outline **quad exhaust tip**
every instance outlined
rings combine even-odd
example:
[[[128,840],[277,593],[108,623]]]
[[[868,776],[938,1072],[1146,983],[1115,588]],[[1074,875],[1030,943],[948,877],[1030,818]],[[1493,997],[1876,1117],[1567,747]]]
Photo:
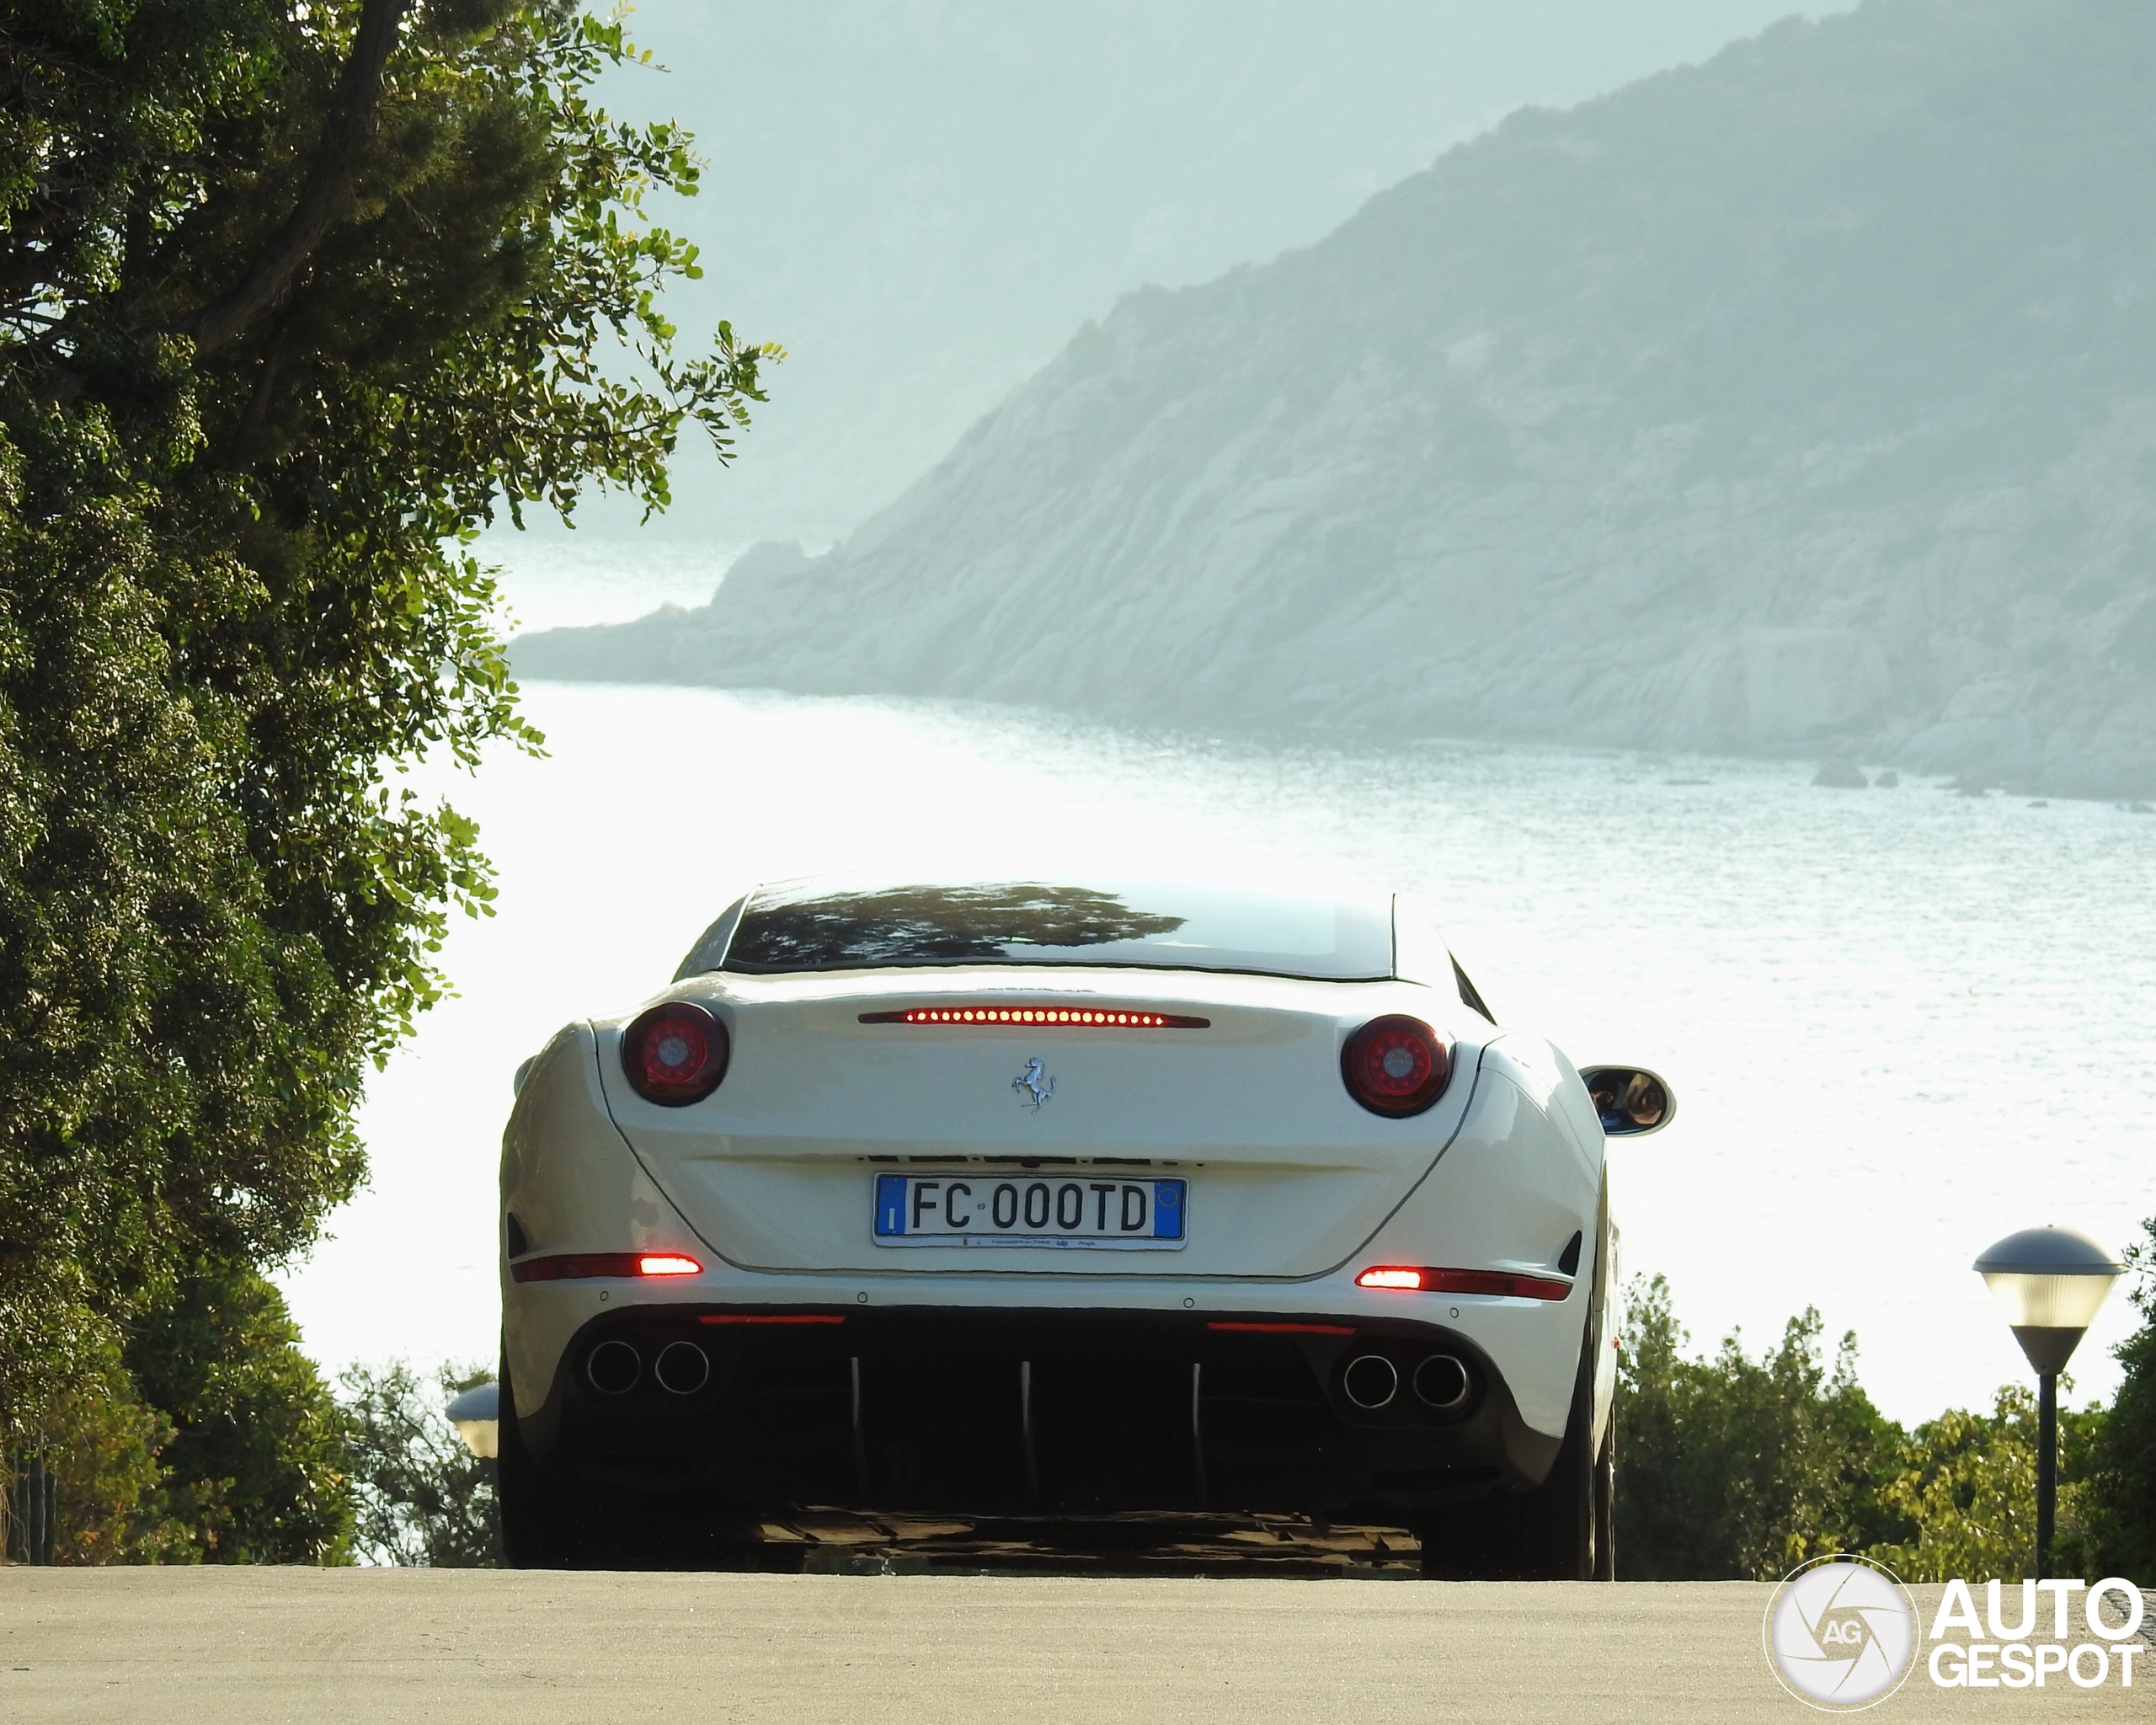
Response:
[[[1342,1390],[1352,1404],[1366,1411],[1374,1411],[1390,1404],[1398,1391],[1400,1377],[1398,1369],[1390,1359],[1381,1354],[1369,1354],[1357,1357],[1348,1365],[1342,1376]]]
[[[586,1359],[585,1375],[594,1391],[608,1397],[622,1397],[633,1389],[641,1379],[643,1365],[641,1356],[633,1346],[620,1339],[608,1339],[594,1347]]]
[[[691,1397],[702,1390],[711,1379],[711,1362],[705,1350],[692,1341],[675,1340],[667,1344],[659,1354],[654,1365],[654,1376],[663,1389],[678,1397]]]
[[[1421,1360],[1415,1370],[1412,1385],[1418,1399],[1433,1410],[1450,1412],[1467,1402],[1472,1382],[1465,1364],[1454,1355],[1435,1353]]]

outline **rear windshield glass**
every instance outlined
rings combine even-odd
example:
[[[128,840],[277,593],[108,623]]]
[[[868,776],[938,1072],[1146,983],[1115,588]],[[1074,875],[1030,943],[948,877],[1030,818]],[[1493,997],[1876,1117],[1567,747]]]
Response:
[[[1393,974],[1390,897],[1318,898],[1181,884],[1137,884],[1067,885],[1028,881],[868,886],[810,880],[765,887],[751,896],[731,932],[721,961],[705,942],[695,954],[728,971],[763,974],[884,967],[1058,964],[1241,971],[1331,980],[1376,980]]]

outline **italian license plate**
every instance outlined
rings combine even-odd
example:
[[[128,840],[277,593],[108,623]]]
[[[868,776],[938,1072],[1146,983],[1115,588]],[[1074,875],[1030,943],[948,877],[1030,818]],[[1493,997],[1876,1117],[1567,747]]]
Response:
[[[1176,1249],[1186,1244],[1188,1182],[1182,1178],[1107,1178],[1090,1177],[984,1176],[966,1172],[930,1175],[878,1173],[873,1182],[874,1238],[882,1246],[1045,1247],[1079,1249]]]

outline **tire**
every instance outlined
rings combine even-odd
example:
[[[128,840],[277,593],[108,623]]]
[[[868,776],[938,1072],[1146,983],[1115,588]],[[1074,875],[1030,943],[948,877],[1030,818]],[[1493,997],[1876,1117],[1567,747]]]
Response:
[[[1598,1461],[1614,1459],[1605,1444],[1602,1458],[1592,1450],[1593,1358],[1592,1337],[1583,1352],[1563,1445],[1548,1477],[1540,1486],[1510,1500],[1505,1565],[1518,1578],[1584,1581],[1598,1578]]]
[[[515,1412],[505,1348],[499,1374],[497,1493],[503,1562],[510,1568],[538,1568],[563,1567],[563,1541],[558,1507],[525,1444]]]
[[[1590,1580],[1610,1578],[1601,1572],[1614,1564],[1614,1549],[1599,1537],[1612,1498],[1599,1483],[1614,1465],[1614,1422],[1598,1456],[1590,1455],[1594,1336],[1592,1329],[1583,1349],[1563,1441],[1550,1473],[1540,1485],[1524,1493],[1491,1498],[1428,1520],[1416,1529],[1422,1542],[1424,1577],[1434,1579],[1528,1580]]]
[[[1614,1466],[1617,1436],[1615,1412],[1614,1407],[1594,1472],[1593,1580],[1609,1583],[1617,1580],[1614,1516]]]

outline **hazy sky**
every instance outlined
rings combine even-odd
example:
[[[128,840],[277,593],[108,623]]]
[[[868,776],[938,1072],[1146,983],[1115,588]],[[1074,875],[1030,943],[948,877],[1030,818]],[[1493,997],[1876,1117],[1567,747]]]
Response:
[[[943,454],[969,424],[1133,286],[1193,282],[1321,237],[1367,198],[1523,104],[1568,104],[1663,67],[1700,58],[1785,14],[1843,9],[1770,0],[644,0],[630,24],[669,72],[635,72],[613,82],[607,99],[621,113],[670,114],[692,126],[710,163],[705,194],[666,217],[704,247],[708,277],[675,304],[686,337],[704,334],[720,314],[791,350],[737,469],[723,475],[699,451],[685,457],[664,536],[730,550],[760,537],[825,540],[847,531]],[[586,523],[611,535],[627,518],[602,507]]]

